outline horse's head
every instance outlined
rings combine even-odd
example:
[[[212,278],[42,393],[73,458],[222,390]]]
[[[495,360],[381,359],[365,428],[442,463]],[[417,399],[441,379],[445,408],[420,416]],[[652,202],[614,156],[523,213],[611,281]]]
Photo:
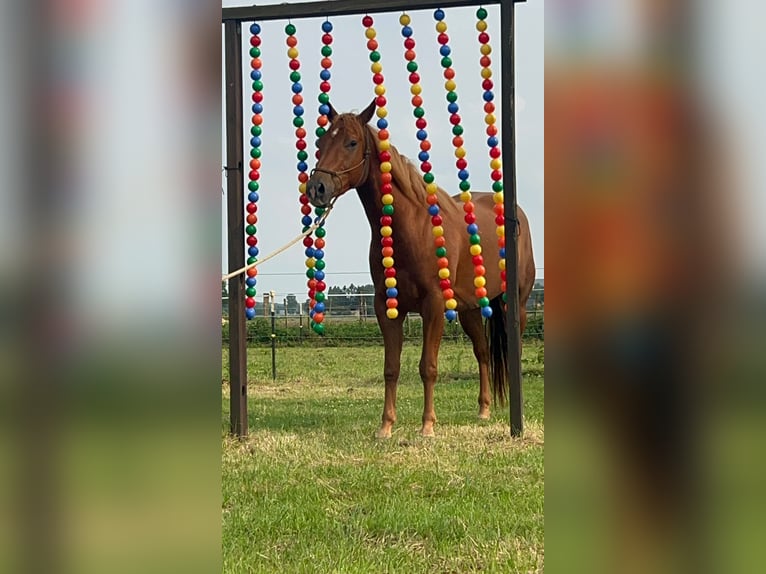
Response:
[[[330,104],[329,123],[326,133],[319,138],[318,143],[320,158],[307,183],[306,193],[311,203],[316,207],[327,207],[332,199],[338,197],[350,189],[361,185],[367,178],[369,170],[369,155],[374,152],[374,143],[368,134],[367,123],[371,120],[376,108],[374,99],[369,106],[359,114],[348,113],[338,114]]]

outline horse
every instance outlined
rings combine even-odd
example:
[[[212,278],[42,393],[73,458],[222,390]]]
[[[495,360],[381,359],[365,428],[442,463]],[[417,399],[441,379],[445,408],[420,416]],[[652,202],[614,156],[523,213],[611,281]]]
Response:
[[[318,140],[319,159],[306,184],[306,195],[314,207],[327,207],[352,188],[356,189],[372,232],[369,253],[370,270],[375,285],[374,308],[384,341],[384,368],[385,396],[382,418],[377,438],[390,438],[396,419],[396,396],[403,341],[403,322],[408,312],[418,312],[422,319],[423,333],[419,373],[424,387],[424,406],[420,434],[433,437],[435,424],[434,395],[439,347],[443,333],[445,297],[439,284],[437,258],[434,254],[432,225],[426,202],[426,184],[417,168],[392,145],[389,149],[395,210],[393,218],[394,255],[398,294],[398,316],[393,319],[387,317],[385,277],[380,255],[381,201],[380,161],[377,151],[378,131],[369,124],[376,110],[375,99],[360,113],[338,113],[330,104],[327,130]],[[473,262],[464,220],[464,211],[458,198],[438,188],[438,198],[448,252],[450,276],[460,325],[471,341],[479,369],[479,419],[490,419],[490,378],[496,404],[504,404],[508,386],[506,367],[507,337],[502,298],[498,248],[483,249],[487,293],[493,313],[485,326],[475,291]],[[535,269],[528,220],[522,209],[518,207],[518,260],[520,331],[524,331],[526,323],[526,302],[533,288]],[[471,192],[479,230],[495,230],[495,219],[493,193]]]

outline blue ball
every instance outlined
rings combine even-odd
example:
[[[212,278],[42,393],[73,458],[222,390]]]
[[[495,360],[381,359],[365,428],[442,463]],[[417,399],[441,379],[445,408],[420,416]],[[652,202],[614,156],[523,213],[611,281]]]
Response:
[[[445,315],[446,319],[450,322],[452,322],[456,320],[457,316],[457,312],[452,309],[448,309],[450,310],[446,310]]]
[[[448,105],[448,111],[452,114],[456,114],[459,110],[459,105],[455,102],[450,102]]]
[[[309,312],[309,316],[311,320],[312,318],[311,327],[313,328],[315,324],[314,325],[313,318],[314,316],[316,311],[313,309],[312,308]]]
[[[492,136],[487,139],[487,143],[489,147],[497,147],[499,143],[498,139],[496,136]]]
[[[386,291],[386,296],[389,298],[396,298],[398,295],[398,290],[395,288],[388,288]]]
[[[317,281],[324,280],[325,276],[325,272],[322,270],[318,270],[318,268],[315,272],[314,277]]]
[[[260,70],[251,70],[250,75],[251,79],[254,81],[260,80],[262,78],[262,74]]]
[[[248,249],[248,255],[251,257],[257,257],[259,251],[257,247],[254,246],[250,246]]]
[[[441,9],[437,9],[434,13],[434,18],[438,21],[440,21],[444,19],[445,15],[444,11]]]
[[[293,112],[295,116],[302,116],[304,113],[304,109],[301,105],[297,105],[293,107]]]
[[[327,33],[331,32],[333,30],[333,26],[331,22],[327,19],[326,21],[322,23],[322,30]]]
[[[418,155],[418,159],[422,162],[428,161],[430,157],[429,153],[426,151],[421,151]]]
[[[253,191],[248,194],[248,199],[249,201],[254,203],[258,201],[259,199],[259,195],[258,193]]]
[[[253,136],[250,140],[251,147],[256,148],[260,147],[262,145],[262,141],[260,137],[258,136]]]
[[[315,257],[315,249],[312,247],[307,247],[305,250],[305,254],[307,258],[310,258]]]
[[[314,253],[314,257],[318,259],[323,259],[325,254],[323,250],[318,248],[316,248]]]
[[[409,26],[404,26],[402,29],[402,35],[405,37],[409,37],[411,36],[413,32],[411,27]]]
[[[473,235],[478,233],[478,226],[476,223],[472,223],[467,226],[467,231],[469,235]]]
[[[308,164],[305,162],[301,161],[297,163],[297,167],[298,171],[303,172],[307,171],[308,169]]]
[[[481,308],[481,313],[484,318],[488,318],[492,317],[493,313],[493,311],[491,307],[490,306],[486,306]]]
[[[488,102],[493,100],[494,99],[494,95],[492,91],[488,90],[486,91],[485,91],[483,95],[483,99]]]
[[[317,302],[313,310],[316,313],[324,313],[326,308],[324,302]]]
[[[440,48],[440,53],[441,55],[446,57],[447,56],[451,53],[451,49],[450,48],[447,44],[443,44]]]
[[[431,205],[429,205],[428,210],[429,214],[432,216],[438,215],[440,210],[439,206],[435,204]]]
[[[319,113],[322,115],[328,115],[330,112],[330,106],[327,104],[321,104],[318,109]]]
[[[261,30],[260,24],[256,23],[252,23],[250,27],[250,32],[253,36],[254,35],[260,34]]]
[[[297,82],[292,85],[292,89],[293,93],[297,93],[295,94],[302,92],[303,88],[301,84],[298,82]]]
[[[427,139],[428,135],[426,131],[424,130],[418,130],[417,135],[416,133],[417,139],[418,139],[422,141]]]
[[[254,103],[251,108],[253,112],[254,113],[258,114],[263,112],[263,105],[260,103]]]
[[[384,118],[379,118],[377,122],[377,125],[378,129],[385,129],[389,126],[388,121]]]
[[[320,79],[326,81],[330,80],[331,76],[331,74],[330,70],[326,69],[322,69],[320,72]]]
[[[249,320],[255,318],[256,313],[255,308],[246,308],[245,310],[246,318]]]
[[[247,277],[246,280],[246,285],[249,287],[255,287],[257,283],[257,278],[255,277]]]
[[[462,169],[458,171],[458,178],[462,181],[466,181],[469,177],[469,173],[466,169]]]
[[[307,215],[304,215],[301,221],[304,226],[309,226],[312,224],[312,220],[311,216]]]
[[[502,248],[500,248],[499,253],[500,258],[505,258],[505,255],[506,251],[504,247]]]

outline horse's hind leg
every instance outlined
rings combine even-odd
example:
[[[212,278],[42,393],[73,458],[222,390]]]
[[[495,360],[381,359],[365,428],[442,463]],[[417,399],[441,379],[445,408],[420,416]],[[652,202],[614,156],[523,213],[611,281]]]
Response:
[[[473,343],[473,351],[479,366],[479,378],[480,384],[478,400],[479,408],[478,418],[483,419],[489,419],[491,399],[489,371],[489,347],[480,310],[479,308],[459,313],[459,320],[462,327]]]
[[[385,399],[381,425],[377,433],[377,438],[390,438],[393,425],[396,421],[396,399],[398,379],[400,373],[401,355],[403,340],[403,321],[406,314],[402,313],[395,319],[388,319],[385,315],[385,311],[382,311],[382,320],[379,316],[379,323],[384,341],[384,365]]]

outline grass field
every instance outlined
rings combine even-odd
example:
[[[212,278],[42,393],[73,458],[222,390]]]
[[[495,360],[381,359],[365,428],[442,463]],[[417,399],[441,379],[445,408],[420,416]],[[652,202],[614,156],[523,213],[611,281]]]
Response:
[[[493,414],[493,421],[477,420],[477,369],[469,345],[444,343],[440,357],[440,376],[435,393],[437,422],[435,438],[425,439],[418,435],[422,410],[422,387],[418,374],[419,346],[405,344],[398,398],[398,420],[391,440],[379,441],[374,438],[383,405],[382,347],[328,348],[324,349],[278,348],[278,378],[272,382],[270,348],[251,348],[248,352],[250,437],[243,441],[227,438],[229,420],[228,359],[224,350],[222,434],[223,550],[224,572],[303,573],[383,573],[542,572],[544,555],[543,484],[543,344],[530,342],[524,349],[525,437],[510,439],[507,408]]]

